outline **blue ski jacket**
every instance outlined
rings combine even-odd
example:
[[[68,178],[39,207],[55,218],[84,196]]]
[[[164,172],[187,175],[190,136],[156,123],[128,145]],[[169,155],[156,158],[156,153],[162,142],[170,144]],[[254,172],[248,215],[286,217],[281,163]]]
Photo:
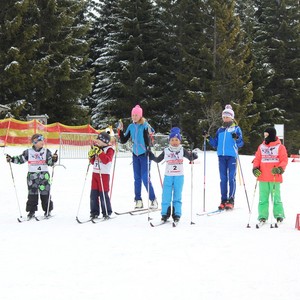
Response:
[[[149,145],[149,138],[148,129],[150,128],[152,132],[153,130],[151,126],[150,126],[148,122],[145,122],[142,124],[131,123],[127,128],[124,134],[121,130],[120,135],[120,139],[121,143],[126,143],[130,137],[133,143],[132,148],[132,153],[138,156],[146,153],[147,149]]]
[[[218,156],[228,156],[237,157],[238,148],[241,148],[244,144],[241,128],[234,123],[229,127],[221,127],[217,130],[215,138],[209,137],[209,144],[213,147],[217,149],[217,152]],[[233,132],[234,133],[239,137],[235,140],[232,136]]]

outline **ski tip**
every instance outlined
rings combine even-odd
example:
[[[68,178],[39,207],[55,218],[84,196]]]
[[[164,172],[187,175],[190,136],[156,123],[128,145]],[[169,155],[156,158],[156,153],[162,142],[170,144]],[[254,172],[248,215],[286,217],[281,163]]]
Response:
[[[115,217],[117,216],[104,216],[106,217],[102,217],[94,218],[90,219],[91,222],[95,224],[106,221],[113,219],[117,218]]]
[[[196,213],[197,216],[203,216],[207,213],[202,212],[204,213]]]
[[[173,221],[172,225],[173,227],[177,227],[177,226],[179,223],[179,221]]]
[[[151,227],[155,227],[153,223],[151,222],[149,222],[149,223]]]
[[[247,228],[251,228],[251,225],[250,227],[249,222],[246,227]]]
[[[82,223],[76,215],[76,221],[80,224],[84,223],[83,222]]]
[[[17,221],[20,223],[22,223],[26,221],[30,221],[31,219],[35,219],[33,218],[27,218],[19,217],[18,219],[17,217]]]

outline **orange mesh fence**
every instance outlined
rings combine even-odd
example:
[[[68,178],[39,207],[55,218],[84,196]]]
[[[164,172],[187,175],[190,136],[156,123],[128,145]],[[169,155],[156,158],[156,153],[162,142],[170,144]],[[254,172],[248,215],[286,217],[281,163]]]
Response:
[[[80,133],[92,133],[96,134],[100,132],[95,129],[90,125],[72,126],[68,126],[57,122],[52,124],[45,125],[41,123],[37,120],[26,121],[22,121],[16,120],[12,118],[7,118],[9,119],[0,120],[0,146],[25,145],[31,145],[30,139],[33,134],[39,133],[44,135],[46,144],[52,144],[56,145],[60,144],[61,139],[60,134],[61,132]]]

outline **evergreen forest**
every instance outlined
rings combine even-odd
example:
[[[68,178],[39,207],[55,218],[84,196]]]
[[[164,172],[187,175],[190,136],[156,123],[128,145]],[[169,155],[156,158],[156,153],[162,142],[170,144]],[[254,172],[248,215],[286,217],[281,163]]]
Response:
[[[235,113],[235,118],[242,130],[245,144],[240,153],[253,154],[263,139],[263,129],[276,124],[284,124],[284,143],[289,153],[299,154],[300,147],[300,0],[101,0],[0,0],[0,104],[10,107],[9,115],[2,113],[1,119],[9,116],[24,121],[27,115],[48,114],[50,123],[59,122],[68,125],[80,125],[89,123],[97,129],[116,124],[120,118],[127,126],[131,121],[130,115],[132,107],[138,104],[143,108],[145,117],[156,131],[167,135],[173,126],[180,127],[187,143],[192,147],[202,147],[203,142],[202,131],[207,130],[213,137],[221,122],[221,114],[226,104],[231,104]]]

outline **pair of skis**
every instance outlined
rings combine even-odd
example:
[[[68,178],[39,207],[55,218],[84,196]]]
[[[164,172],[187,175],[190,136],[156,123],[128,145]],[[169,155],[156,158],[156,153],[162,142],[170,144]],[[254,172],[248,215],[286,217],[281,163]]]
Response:
[[[117,215],[124,215],[128,214],[133,216],[138,215],[147,214],[145,213],[151,212],[160,211],[160,209],[151,209],[145,208],[147,209],[139,209],[127,211],[121,212],[113,212]],[[79,224],[90,223],[88,222],[97,223],[109,220],[114,218],[116,217],[108,216],[110,217],[98,218],[90,218],[86,220],[81,220],[77,217],[76,216],[76,220]]]
[[[151,227],[156,227],[170,223],[170,221],[166,220],[168,221],[165,221],[161,220],[161,221],[157,223],[151,222],[149,223]],[[173,221],[172,223],[172,227],[177,227],[179,223],[179,221]]]
[[[17,219],[18,222],[20,223],[27,222],[33,220],[39,221],[46,220],[47,220],[53,217],[52,215],[47,215],[49,216],[41,216],[39,217],[35,216],[23,218],[22,216],[18,218]]]
[[[96,218],[90,218],[86,220],[81,220],[77,217],[76,216],[76,221],[80,224],[88,223],[90,222],[95,224],[106,221],[110,220],[115,218],[116,217],[109,216],[108,217]]]
[[[279,227],[282,222],[278,221],[274,223],[272,223],[270,224],[270,228],[279,228]],[[258,229],[264,226],[265,224],[266,226],[266,222],[261,221],[255,225],[255,228]],[[247,227],[250,228],[250,226],[248,223]]]
[[[151,213],[153,212],[160,211],[162,210],[158,208],[156,209],[150,209],[146,208],[144,209],[138,209],[122,212],[115,212],[116,215],[123,215],[127,214],[135,216],[136,215],[140,215],[145,214],[149,212]],[[157,223],[151,222],[149,222],[149,223],[151,227],[155,227],[163,225],[169,223],[170,221],[166,220],[168,221],[161,221]],[[173,221],[172,224],[173,227],[177,227],[178,223],[178,221]]]
[[[218,209],[216,210],[207,212],[197,213],[197,216],[212,216],[223,213],[225,210],[222,210]]]
[[[115,212],[116,215],[123,215],[127,214],[131,215],[135,216],[133,215],[138,215],[147,214],[149,212],[154,212],[162,210],[160,209],[151,209],[146,208],[142,209],[137,209],[128,211],[120,212]]]
[[[211,216],[215,215],[220,214],[226,211],[232,211],[232,209],[224,210],[222,210],[218,209],[213,211],[207,212],[197,213],[198,216]],[[270,228],[279,228],[282,222],[278,221],[274,223],[272,223],[270,224]],[[266,222],[261,221],[254,226],[258,229],[266,225]],[[250,224],[247,224],[247,228],[251,228]]]
[[[220,214],[226,211],[230,211],[233,209],[224,210],[218,209],[216,210],[215,210],[207,212],[197,213],[198,216],[212,216]],[[150,226],[153,227],[155,227],[163,225],[169,222],[170,221],[159,221],[161,222],[157,223],[150,222]],[[177,226],[179,222],[177,221],[173,221],[172,224],[173,227],[177,227]],[[190,224],[194,224],[193,222]]]
[[[207,212],[197,213],[198,216],[212,216],[220,214],[224,212],[234,211],[232,210],[234,209],[218,209],[216,210],[215,210]]]

